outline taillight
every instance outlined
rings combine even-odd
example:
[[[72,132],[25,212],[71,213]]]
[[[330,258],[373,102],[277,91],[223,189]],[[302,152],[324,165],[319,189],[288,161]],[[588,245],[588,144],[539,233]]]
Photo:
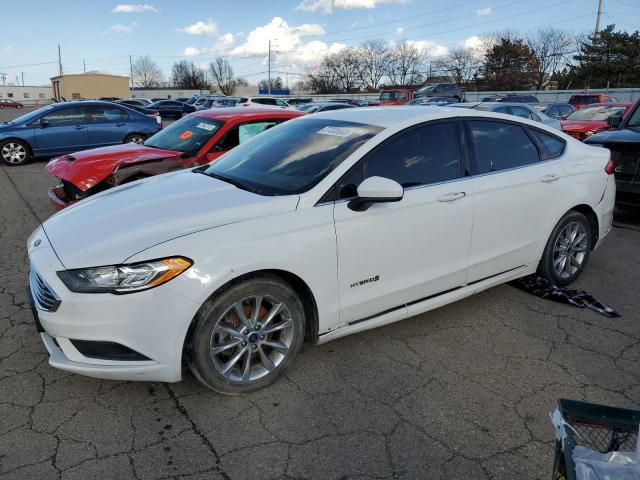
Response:
[[[613,158],[611,156],[610,158],[604,169],[607,174],[610,175],[614,174],[615,170],[615,162]]]

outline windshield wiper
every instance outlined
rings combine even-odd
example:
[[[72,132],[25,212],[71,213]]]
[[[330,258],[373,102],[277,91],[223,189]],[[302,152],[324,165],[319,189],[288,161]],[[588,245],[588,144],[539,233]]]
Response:
[[[197,173],[200,173],[233,185],[240,189],[253,193],[257,193],[250,187],[245,183],[239,180],[234,179],[217,174],[205,171],[207,170],[199,168],[192,170]]]

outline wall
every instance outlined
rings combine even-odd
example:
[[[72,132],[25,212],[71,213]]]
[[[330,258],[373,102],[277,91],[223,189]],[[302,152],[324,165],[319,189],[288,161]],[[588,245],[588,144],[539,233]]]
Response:
[[[77,98],[92,99],[100,97],[110,97],[127,98],[130,94],[128,77],[100,74],[86,73],[88,74],[74,74],[57,77],[52,78],[53,95],[56,99],[58,94],[68,100]],[[57,87],[59,82],[59,92]]]
[[[620,102],[634,102],[640,98],[640,88],[621,88],[619,89],[590,89],[585,91],[584,89],[566,90],[525,91],[505,92],[489,92],[485,91],[481,92],[466,92],[466,100],[470,102],[479,101],[483,98],[495,95],[510,93],[531,95],[535,95],[540,102],[544,102],[567,101],[572,94],[591,93],[610,93],[617,97]]]
[[[10,98],[27,106],[39,106],[50,103],[52,95],[52,90],[51,86],[6,86],[0,85],[0,98]]]

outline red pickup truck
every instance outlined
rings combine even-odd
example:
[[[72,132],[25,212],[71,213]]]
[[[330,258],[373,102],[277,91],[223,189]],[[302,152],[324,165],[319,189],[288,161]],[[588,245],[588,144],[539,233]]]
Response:
[[[605,103],[618,102],[618,99],[614,96],[610,94],[602,93],[590,93],[586,94],[574,94],[569,98],[568,103],[577,109],[579,109],[587,105],[594,104]]]
[[[381,91],[379,99],[379,105],[402,105],[413,98],[413,91],[408,89],[388,89]]]

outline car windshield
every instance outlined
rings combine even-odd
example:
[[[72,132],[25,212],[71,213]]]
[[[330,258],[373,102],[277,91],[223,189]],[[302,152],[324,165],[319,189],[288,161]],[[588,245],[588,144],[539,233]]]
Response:
[[[639,128],[640,126],[640,103],[635,109],[631,116],[629,118],[627,125],[627,127],[632,128]]]
[[[625,107],[621,106],[595,106],[593,107],[587,107],[577,110],[567,117],[567,120],[582,120],[605,121],[610,117],[614,115],[622,115],[625,111]]]
[[[392,100],[400,98],[400,93],[398,92],[382,92],[380,96],[380,100]]]
[[[425,87],[424,87],[418,90],[418,92],[423,93],[430,92],[434,90],[435,89],[435,85],[430,85]]]
[[[42,114],[48,111],[53,109],[53,107],[49,105],[38,109],[34,111],[27,113],[12,120],[8,123],[18,124],[19,123],[27,123],[31,121]],[[11,99],[6,101],[12,101]]]
[[[307,111],[317,106],[317,105],[312,103],[308,103],[308,104],[299,105],[297,108],[301,111]]]
[[[144,143],[145,146],[162,149],[177,151],[190,154],[195,154],[203,145],[208,142],[222,124],[222,122],[208,118],[199,116],[187,116],[173,123],[149,138]]]
[[[299,194],[307,191],[316,185],[354,151],[365,142],[382,130],[381,127],[357,123],[329,119],[306,118],[287,122],[264,132],[227,153],[214,163],[201,172],[258,194],[270,196]]]

